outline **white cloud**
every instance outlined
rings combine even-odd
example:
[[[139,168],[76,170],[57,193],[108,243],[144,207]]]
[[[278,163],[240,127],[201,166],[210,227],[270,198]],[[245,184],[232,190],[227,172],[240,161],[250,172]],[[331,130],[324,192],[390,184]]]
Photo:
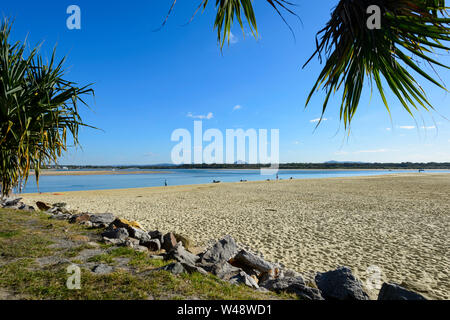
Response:
[[[431,130],[436,129],[436,126],[423,126],[420,128],[427,130]]]
[[[316,123],[320,121],[326,121],[329,119],[325,118],[321,118],[323,119],[318,118],[310,120],[311,123]]]
[[[233,107],[233,111],[242,109],[242,106],[241,105],[237,105]]]
[[[301,144],[301,142],[297,140],[292,143],[296,145],[297,145]]]
[[[387,131],[391,131],[393,129],[389,128],[386,128]]]
[[[234,44],[238,42],[238,38],[232,33],[230,32],[229,38],[229,42],[230,44]]]
[[[346,155],[349,153],[345,151],[338,151],[333,154],[335,155]]]
[[[213,118],[213,114],[214,113],[210,112],[206,115],[193,115],[193,113],[192,112],[188,112],[187,117],[195,119],[206,119],[208,120]]]
[[[417,128],[414,126],[399,126],[400,129],[411,130]]]

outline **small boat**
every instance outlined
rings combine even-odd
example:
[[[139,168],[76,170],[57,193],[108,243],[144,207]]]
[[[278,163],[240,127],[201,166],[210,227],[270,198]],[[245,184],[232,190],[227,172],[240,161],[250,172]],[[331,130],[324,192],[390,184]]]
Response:
[[[423,169],[419,169],[419,173],[425,172],[425,170]]]
[[[215,180],[214,179],[212,183],[220,183],[222,181]]]

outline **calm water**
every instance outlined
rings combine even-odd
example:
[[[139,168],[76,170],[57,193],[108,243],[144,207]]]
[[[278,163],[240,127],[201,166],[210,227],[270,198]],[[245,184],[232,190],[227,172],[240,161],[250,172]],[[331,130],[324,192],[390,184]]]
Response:
[[[48,192],[76,191],[87,190],[133,188],[163,186],[166,179],[169,186],[212,183],[213,179],[223,182],[237,182],[241,180],[258,181],[269,179],[276,179],[275,175],[261,175],[259,170],[220,170],[198,169],[168,169],[166,170],[151,170],[159,173],[147,174],[126,174],[104,175],[66,176],[41,176],[38,190],[34,177],[30,177],[28,183],[23,192],[25,193]],[[340,171],[320,170],[279,170],[279,179],[288,179],[291,177],[295,179],[340,177],[357,176],[368,176],[397,173],[406,171],[356,171],[344,170]],[[441,172],[450,172],[449,170],[442,170]]]

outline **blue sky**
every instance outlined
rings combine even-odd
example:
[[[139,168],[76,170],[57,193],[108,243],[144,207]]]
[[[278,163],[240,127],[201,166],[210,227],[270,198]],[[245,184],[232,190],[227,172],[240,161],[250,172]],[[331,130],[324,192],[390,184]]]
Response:
[[[389,97],[392,114],[392,123],[377,93],[370,97],[370,90],[365,91],[348,136],[339,120],[339,94],[330,104],[325,116],[326,120],[315,130],[315,119],[320,117],[324,93],[317,93],[305,111],[304,106],[305,100],[321,69],[319,62],[315,60],[304,69],[300,68],[314,50],[316,32],[324,26],[336,1],[299,1],[296,10],[302,21],[287,16],[296,36],[295,40],[282,21],[264,1],[254,1],[260,36],[258,41],[248,35],[243,35],[237,25],[233,28],[233,42],[221,52],[216,41],[216,33],[213,29],[214,13],[212,4],[203,14],[198,14],[191,24],[185,25],[196,8],[196,2],[179,0],[164,29],[153,31],[161,25],[172,1],[62,1],[9,1],[1,6],[1,14],[15,19],[13,34],[14,40],[22,40],[28,35],[28,43],[35,44],[44,41],[41,53],[48,57],[56,43],[58,56],[68,55],[66,78],[81,84],[94,83],[95,101],[91,100],[92,110],[82,109],[84,121],[103,130],[83,128],[79,136],[83,149],[72,149],[59,161],[64,164],[145,164],[169,162],[171,150],[176,143],[170,140],[171,133],[179,127],[193,131],[194,117],[203,117],[203,128],[234,129],[264,128],[280,130],[280,162],[321,162],[331,160],[341,160],[381,162],[420,161],[450,162],[450,123],[449,94],[419,79],[438,113],[417,112],[414,121],[393,97]],[[76,3],[81,9],[81,30],[67,30],[66,25],[66,7]],[[448,85],[450,72],[440,69],[440,76]],[[449,55],[439,57],[445,64],[450,64]],[[424,69],[432,72],[425,64]]]

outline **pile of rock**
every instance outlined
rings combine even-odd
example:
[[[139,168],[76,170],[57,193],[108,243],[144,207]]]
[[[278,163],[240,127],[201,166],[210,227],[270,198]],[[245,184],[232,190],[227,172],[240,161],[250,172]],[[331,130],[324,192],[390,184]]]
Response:
[[[228,235],[216,242],[206,250],[199,254],[195,254],[190,251],[190,242],[187,238],[172,232],[164,234],[157,230],[147,232],[137,221],[130,221],[115,217],[112,213],[95,214],[70,211],[65,203],[58,203],[51,205],[41,202],[35,203],[39,209],[51,215],[51,218],[67,220],[71,223],[78,223],[93,228],[105,228],[101,234],[103,242],[119,246],[126,246],[142,252],[153,253],[152,258],[168,260],[176,261],[161,268],[148,271],[165,270],[175,274],[198,272],[202,274],[210,273],[225,281],[235,284],[244,284],[256,290],[293,293],[306,300],[369,300],[369,296],[365,291],[360,280],[353,275],[351,269],[347,267],[340,267],[335,270],[317,274],[306,282],[301,274],[265,260],[261,257],[247,250],[238,247],[234,239]],[[423,296],[410,291],[395,284],[384,283],[377,300],[424,300]]]
[[[12,197],[8,197],[0,199],[0,208],[10,209],[19,210],[31,211],[35,210],[33,206],[26,205],[25,203],[21,202],[22,198]]]

